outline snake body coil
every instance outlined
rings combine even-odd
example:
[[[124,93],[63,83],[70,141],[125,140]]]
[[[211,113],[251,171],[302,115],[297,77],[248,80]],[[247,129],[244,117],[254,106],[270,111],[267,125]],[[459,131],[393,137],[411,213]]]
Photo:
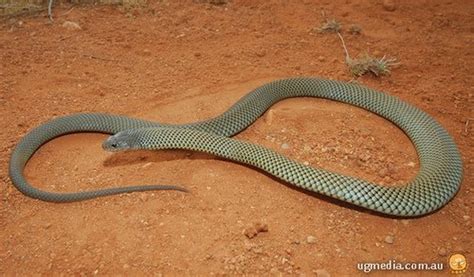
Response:
[[[23,170],[28,160],[41,145],[50,140],[61,135],[78,132],[98,132],[116,134],[104,142],[104,148],[111,150],[118,150],[130,148],[161,149],[177,148],[208,152],[219,156],[255,166],[293,185],[329,196],[382,213],[403,216],[419,216],[433,211],[445,205],[458,191],[462,178],[462,164],[459,152],[452,138],[432,117],[420,110],[392,96],[360,86],[336,81],[312,78],[295,78],[271,82],[256,89],[241,99],[222,115],[206,121],[181,125],[168,125],[121,116],[102,114],[79,114],[59,118],[46,123],[33,130],[23,138],[13,152],[10,162],[10,176],[15,186],[27,196],[50,202],[68,202],[127,192],[161,189],[181,189],[173,186],[142,186],[114,188],[73,193],[55,193],[43,191],[32,187],[23,176]],[[293,97],[319,97],[351,104],[375,113],[391,121],[406,133],[415,146],[420,160],[420,170],[415,178],[402,187],[386,187],[359,179],[300,164],[273,151],[257,145],[229,138],[244,129],[256,120],[271,106],[278,101]]]

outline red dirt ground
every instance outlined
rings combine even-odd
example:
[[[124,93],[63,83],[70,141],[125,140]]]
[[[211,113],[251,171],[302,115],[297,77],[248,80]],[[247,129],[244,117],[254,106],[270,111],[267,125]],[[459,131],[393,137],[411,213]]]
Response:
[[[237,0],[219,6],[194,2],[162,1],[133,11],[109,6],[61,6],[54,9],[56,19],[52,25],[45,16],[6,19],[0,25],[0,87],[1,143],[0,274],[90,274],[205,275],[249,274],[362,275],[356,263],[366,261],[445,262],[452,253],[463,253],[470,265],[466,276],[473,273],[474,142],[473,81],[474,4],[461,0],[400,2],[394,12],[386,11],[379,1],[260,1]],[[203,154],[183,151],[108,153],[100,149],[105,134],[75,134],[58,138],[43,146],[29,162],[25,175],[38,188],[55,191],[74,191],[119,185],[152,183],[185,185],[192,192],[153,192],[128,194],[69,204],[52,204],[27,198],[14,188],[7,174],[9,155],[21,137],[34,127],[52,118],[79,112],[107,112],[171,123],[193,122],[219,115],[254,87],[275,79],[294,76],[314,76],[349,81],[351,77],[344,63],[342,47],[336,35],[311,32],[324,21],[321,11],[340,20],[345,27],[354,22],[364,28],[361,36],[343,33],[351,55],[365,52],[396,57],[401,63],[389,77],[377,78],[368,76],[357,79],[364,85],[395,95],[432,115],[453,135],[462,153],[464,164],[464,179],[461,189],[453,201],[437,212],[421,218],[405,219],[385,217],[316,195],[302,192],[252,168]],[[416,176],[418,161],[414,148],[402,132],[384,119],[354,107],[325,100],[300,98],[277,103],[264,117],[236,137],[269,147],[301,162],[394,186]],[[256,223],[267,224],[268,230],[249,240],[242,232]],[[82,30],[69,30],[61,25],[67,20],[77,22]],[[406,274],[431,276],[433,272],[402,272]],[[440,275],[451,275],[446,268]]]

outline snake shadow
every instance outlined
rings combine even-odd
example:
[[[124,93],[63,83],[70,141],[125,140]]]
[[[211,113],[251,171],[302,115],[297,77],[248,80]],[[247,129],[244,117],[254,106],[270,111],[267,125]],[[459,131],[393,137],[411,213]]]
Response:
[[[159,152],[151,150],[135,150],[131,151],[126,151],[114,153],[107,157],[103,164],[106,167],[112,167],[128,165],[150,163],[156,163],[177,160],[189,159],[190,160],[214,160],[215,156],[204,153],[185,150],[160,150]]]
[[[198,160],[216,160],[234,163],[253,169],[279,183],[299,192],[315,198],[319,200],[324,201],[343,208],[355,210],[362,213],[380,217],[400,220],[403,219],[414,219],[428,216],[436,212],[437,210],[424,215],[416,216],[398,216],[386,214],[380,212],[374,211],[346,202],[319,193],[310,191],[297,187],[286,182],[256,167],[246,164],[221,158],[213,155],[204,153],[187,150],[160,150],[159,152],[151,150],[135,150],[131,151],[127,151],[114,153],[103,162],[104,167],[112,167],[136,164],[155,163],[185,159]]]

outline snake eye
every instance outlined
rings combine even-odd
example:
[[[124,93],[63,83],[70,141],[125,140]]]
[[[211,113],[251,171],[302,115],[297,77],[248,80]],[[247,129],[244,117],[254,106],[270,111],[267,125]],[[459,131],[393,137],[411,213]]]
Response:
[[[112,146],[110,147],[116,148],[118,146],[116,145],[118,144],[114,143],[110,145]]]

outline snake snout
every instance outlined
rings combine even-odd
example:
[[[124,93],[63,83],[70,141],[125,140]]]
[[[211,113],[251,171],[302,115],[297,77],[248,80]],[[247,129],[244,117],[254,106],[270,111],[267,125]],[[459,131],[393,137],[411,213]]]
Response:
[[[103,142],[102,146],[104,150],[112,152],[116,152],[131,149],[132,147],[130,136],[128,133],[124,132],[120,132],[114,135],[113,135],[108,138]]]

